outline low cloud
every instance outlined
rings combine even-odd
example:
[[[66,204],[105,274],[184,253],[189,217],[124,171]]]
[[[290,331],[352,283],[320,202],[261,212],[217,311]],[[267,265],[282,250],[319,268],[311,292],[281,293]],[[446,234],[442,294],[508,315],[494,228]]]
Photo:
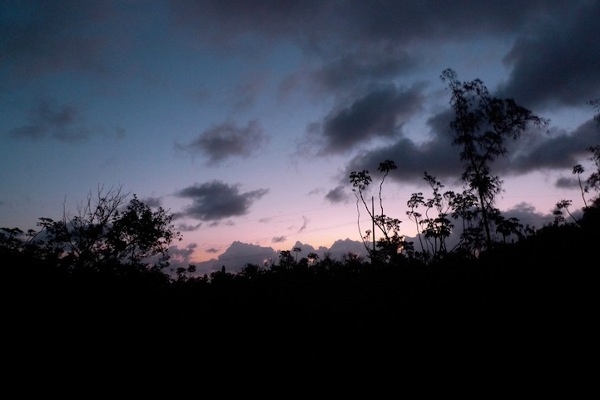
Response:
[[[170,269],[174,271],[179,267],[186,268],[191,264],[192,264],[191,259],[194,252],[197,246],[195,243],[191,243],[184,248],[181,248],[177,246],[173,246],[169,247],[169,259]]]
[[[551,222],[554,218],[552,214],[546,214],[538,212],[533,205],[525,202],[522,202],[517,204],[511,208],[503,212],[504,218],[517,218],[521,224],[525,226],[528,225],[532,227],[539,228]]]

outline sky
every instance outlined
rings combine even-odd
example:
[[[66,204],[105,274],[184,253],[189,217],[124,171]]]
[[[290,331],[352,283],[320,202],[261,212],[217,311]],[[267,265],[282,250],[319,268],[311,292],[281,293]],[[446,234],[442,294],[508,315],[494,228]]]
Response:
[[[426,170],[451,190],[461,190],[459,150],[451,144],[449,92],[440,74],[450,67],[461,81],[481,80],[495,97],[512,99],[550,122],[544,129],[529,129],[522,137],[508,144],[509,153],[493,164],[493,172],[502,178],[504,191],[497,198],[497,207],[536,227],[546,222],[557,201],[571,198],[574,210],[583,205],[572,166],[587,163],[589,146],[600,144],[600,130],[593,120],[594,110],[589,102],[600,97],[600,0],[427,1],[229,0],[32,1],[0,0],[0,226],[35,230],[38,217],[61,218],[64,211],[71,216],[90,193],[117,187],[151,205],[168,210],[183,238],[172,251],[174,261],[211,267],[228,257],[240,260],[244,251],[260,249],[289,250],[299,243],[311,248],[329,248],[337,241],[360,241],[358,222],[368,225],[364,210],[359,217],[348,174],[367,169],[378,181],[377,166],[389,158],[399,167],[388,176],[382,193],[386,214],[402,219],[402,233],[410,237],[416,233],[405,213],[411,193],[429,194],[423,175]]]

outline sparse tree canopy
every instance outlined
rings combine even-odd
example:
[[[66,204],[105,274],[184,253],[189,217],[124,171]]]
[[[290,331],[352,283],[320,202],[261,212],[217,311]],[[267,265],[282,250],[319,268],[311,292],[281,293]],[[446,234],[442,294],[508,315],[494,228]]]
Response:
[[[62,220],[56,221],[50,218],[40,218],[41,231],[36,234],[32,241],[42,252],[46,258],[55,258],[66,264],[74,266],[97,267],[103,264],[116,263],[155,268],[167,267],[169,258],[168,249],[173,240],[180,239],[180,233],[175,231],[170,223],[172,217],[161,207],[154,211],[134,195],[127,205],[123,208],[127,196],[119,189],[112,189],[104,193],[100,187],[95,198],[90,194],[85,203],[80,206],[76,216],[70,217],[65,213]]]
[[[478,207],[481,214],[483,228],[486,236],[487,247],[491,248],[492,242],[490,230],[491,217],[496,196],[501,190],[501,181],[499,177],[492,174],[491,165],[495,159],[506,154],[507,150],[505,144],[506,139],[517,139],[530,125],[539,126],[547,124],[547,120],[537,116],[511,99],[500,99],[491,96],[482,81],[478,79],[468,82],[462,82],[458,80],[457,75],[452,69],[447,69],[441,74],[442,81],[447,82],[451,95],[450,103],[455,113],[455,117],[450,126],[454,132],[454,144],[460,148],[460,159],[465,163],[465,169],[462,175],[462,179],[477,196],[479,202]]]

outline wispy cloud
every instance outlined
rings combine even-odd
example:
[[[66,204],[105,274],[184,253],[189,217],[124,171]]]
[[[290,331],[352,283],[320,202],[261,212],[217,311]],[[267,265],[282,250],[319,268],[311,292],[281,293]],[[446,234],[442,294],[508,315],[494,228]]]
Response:
[[[267,143],[268,139],[258,121],[254,120],[248,123],[246,127],[239,127],[232,123],[228,122],[206,130],[190,143],[185,145],[176,144],[177,148],[187,151],[193,154],[202,154],[208,158],[208,164],[214,165],[233,157],[239,157],[246,158],[255,154]]]
[[[286,238],[286,237],[282,235],[283,236],[277,236],[272,238],[271,242],[274,243],[280,243],[285,242]]]
[[[14,128],[9,131],[9,135],[17,139],[38,140],[47,138],[51,138],[65,142],[75,142],[88,139],[93,132],[86,124],[81,110],[72,105],[59,105],[49,100],[41,100],[32,108],[28,111],[28,124]]]

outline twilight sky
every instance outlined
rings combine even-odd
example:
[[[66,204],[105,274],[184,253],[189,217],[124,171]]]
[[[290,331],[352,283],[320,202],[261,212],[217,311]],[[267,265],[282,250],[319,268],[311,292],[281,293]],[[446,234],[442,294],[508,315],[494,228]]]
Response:
[[[574,210],[582,205],[572,166],[588,159],[587,147],[600,143],[600,129],[593,123],[594,110],[588,102],[600,96],[600,0],[425,1],[229,0],[30,1],[2,0],[0,8],[0,227],[35,228],[38,217],[61,218],[64,207],[71,215],[90,192],[117,186],[154,206],[160,205],[175,215],[174,223],[184,236],[176,253],[186,262],[200,262],[220,257],[234,241],[289,251],[297,241],[327,248],[338,239],[359,240],[356,203],[348,177],[351,171],[367,169],[375,176],[378,163],[390,158],[398,166],[384,186],[386,214],[401,218],[405,235],[416,233],[404,212],[411,193],[425,190],[422,172],[427,171],[451,189],[461,190],[459,150],[451,145],[449,95],[439,75],[450,67],[462,82],[480,78],[495,97],[509,97],[551,122],[544,130],[531,131],[512,144],[508,156],[493,165],[505,186],[496,206],[532,225],[543,223],[557,201],[572,198]]]

